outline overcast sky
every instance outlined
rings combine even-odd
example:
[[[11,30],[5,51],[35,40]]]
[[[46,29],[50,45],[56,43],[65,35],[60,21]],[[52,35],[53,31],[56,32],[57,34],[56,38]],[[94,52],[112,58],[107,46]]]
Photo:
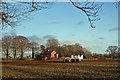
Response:
[[[18,26],[13,29],[9,28],[5,29],[3,33],[8,33],[12,31],[16,32],[18,36],[19,35],[22,35],[30,38],[32,37],[38,40],[40,39],[40,43],[43,44],[43,38],[45,39],[51,37],[53,37],[59,40],[61,44],[65,44],[64,43],[68,44],[79,43],[84,47],[93,52],[98,53],[105,53],[106,48],[110,45],[117,45],[118,43],[118,11],[114,4],[109,2],[104,3],[104,5],[102,11],[99,13],[100,15],[101,20],[95,23],[96,28],[91,28],[86,16],[84,13],[74,7],[71,3],[65,2],[59,3],[61,2],[57,2],[50,6],[50,8],[45,10],[38,11],[31,15],[30,18],[32,19],[22,22],[20,26]],[[99,2],[98,4],[100,4]]]

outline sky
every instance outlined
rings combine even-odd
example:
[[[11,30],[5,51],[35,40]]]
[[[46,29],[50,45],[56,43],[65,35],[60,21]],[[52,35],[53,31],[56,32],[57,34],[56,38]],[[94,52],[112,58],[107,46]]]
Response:
[[[53,4],[47,9],[39,11],[33,13],[29,16],[30,18],[31,19],[22,21],[20,25],[13,28],[7,27],[9,28],[4,29],[3,34],[10,33],[15,33],[18,35],[26,36],[26,37],[30,38],[35,39],[41,44],[43,44],[46,39],[52,37],[58,39],[61,44],[70,44],[79,43],[84,47],[93,53],[106,53],[105,50],[106,50],[108,46],[115,45],[117,46],[118,44],[118,10],[113,3],[107,2],[105,2],[103,6],[101,11],[99,12],[99,16],[101,19],[93,24],[97,27],[95,28],[91,28],[86,15],[81,11],[75,8],[71,3],[67,2],[58,2]],[[98,4],[100,4],[99,2]]]

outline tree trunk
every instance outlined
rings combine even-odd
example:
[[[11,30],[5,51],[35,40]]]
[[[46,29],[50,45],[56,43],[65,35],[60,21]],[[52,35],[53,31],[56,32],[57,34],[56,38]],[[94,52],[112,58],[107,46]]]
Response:
[[[32,47],[32,59],[34,59],[34,49]]]
[[[23,59],[23,55],[24,53],[23,49],[21,49],[21,61]]]
[[[6,57],[8,60],[9,54],[9,49],[7,49],[6,52]]]
[[[14,59],[15,61],[16,57],[16,49],[14,49],[14,55],[13,53]]]

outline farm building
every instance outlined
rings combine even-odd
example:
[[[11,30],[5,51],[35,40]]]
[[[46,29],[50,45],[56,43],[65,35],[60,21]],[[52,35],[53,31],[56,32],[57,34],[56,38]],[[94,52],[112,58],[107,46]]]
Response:
[[[66,57],[64,61],[67,62],[79,62],[84,59],[84,55],[78,55],[80,54],[76,55],[71,55],[71,57]]]
[[[37,55],[35,55],[36,58],[34,59],[39,60],[45,60],[52,59],[59,58],[59,56],[55,51],[51,51],[47,50],[49,51],[44,51]]]

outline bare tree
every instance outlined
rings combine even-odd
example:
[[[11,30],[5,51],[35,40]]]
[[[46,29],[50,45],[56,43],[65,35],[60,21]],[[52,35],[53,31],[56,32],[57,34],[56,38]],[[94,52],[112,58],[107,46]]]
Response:
[[[84,50],[82,46],[78,43],[75,43],[73,46],[74,54],[84,54]]]
[[[13,52],[13,57],[15,61],[16,57],[16,56],[19,48],[18,43],[16,39],[17,38],[13,38],[12,40],[12,44],[11,48]],[[14,35],[14,37],[15,37],[15,36]]]
[[[46,46],[52,50],[55,50],[57,52],[59,48],[59,44],[60,45],[58,40],[54,38],[50,38],[52,39],[48,39],[46,45]]]
[[[84,54],[83,47],[78,43],[76,43],[72,45],[68,44],[64,44],[61,48],[62,50],[61,53],[62,51],[61,56],[69,56],[79,54]]]
[[[19,24],[17,23],[19,23],[23,20],[28,19],[29,16],[27,16],[31,14],[29,13],[31,13],[38,10],[46,9],[47,8],[47,4],[49,3],[43,2],[35,2],[35,0],[31,0],[31,2],[24,2],[16,1],[10,2],[6,2],[2,0],[0,2],[0,21],[2,25],[1,29],[2,27],[2,29],[9,26],[13,27],[17,25]]]
[[[39,48],[38,45],[39,47],[38,43],[37,43],[34,41],[33,41],[29,43],[29,47],[31,48],[32,52],[32,57],[34,60],[35,51],[40,49]]]
[[[116,52],[114,51],[116,51],[118,47],[116,46],[108,46],[107,50],[105,50],[111,54]]]
[[[109,52],[109,56],[113,58],[116,56],[116,52],[118,48],[118,46],[108,46],[107,50],[105,51]]]
[[[51,2],[48,2],[45,0],[45,2],[34,2],[37,0],[31,0],[31,2],[21,2],[17,1],[15,2],[13,1],[12,3],[4,2],[1,1],[0,4],[0,20],[2,24],[2,28],[1,26],[2,29],[9,26],[13,27],[17,25],[20,22],[25,19],[27,19],[28,14],[32,13],[32,12],[44,9],[47,9],[50,3],[51,5]],[[88,18],[88,20],[90,24],[90,26],[94,28],[95,26],[93,25],[95,21],[97,21],[101,18],[98,18],[99,15],[98,14],[101,9],[101,8],[103,4],[95,4],[95,2],[88,2],[87,0],[83,2],[79,0],[78,2],[74,2],[74,0],[69,0],[72,4],[75,7],[85,13],[85,14]]]
[[[5,53],[7,59],[8,57],[9,59],[10,50],[12,39],[12,37],[8,35],[9,36],[4,36],[2,39],[2,53]]]
[[[23,56],[25,51],[28,47],[29,40],[25,37],[23,36],[17,36],[13,39],[16,41],[16,44],[15,44],[20,52],[21,54],[20,56],[22,60],[23,58]]]
[[[61,48],[62,49],[62,53],[59,54],[63,57],[66,56],[64,57],[68,56],[67,57],[69,56],[69,58],[71,54],[72,56],[73,50],[73,49],[71,45],[64,44]]]
[[[98,14],[101,9],[103,4],[98,5],[100,4],[95,4],[94,0],[93,2],[88,2],[88,0],[84,1],[85,2],[82,1],[78,2],[74,2],[74,0],[70,0],[73,5],[74,6],[78,9],[85,13],[85,14],[88,18],[88,20],[90,24],[91,27],[94,28],[96,27],[93,25],[95,21],[97,21],[101,19],[97,17],[100,15]]]

